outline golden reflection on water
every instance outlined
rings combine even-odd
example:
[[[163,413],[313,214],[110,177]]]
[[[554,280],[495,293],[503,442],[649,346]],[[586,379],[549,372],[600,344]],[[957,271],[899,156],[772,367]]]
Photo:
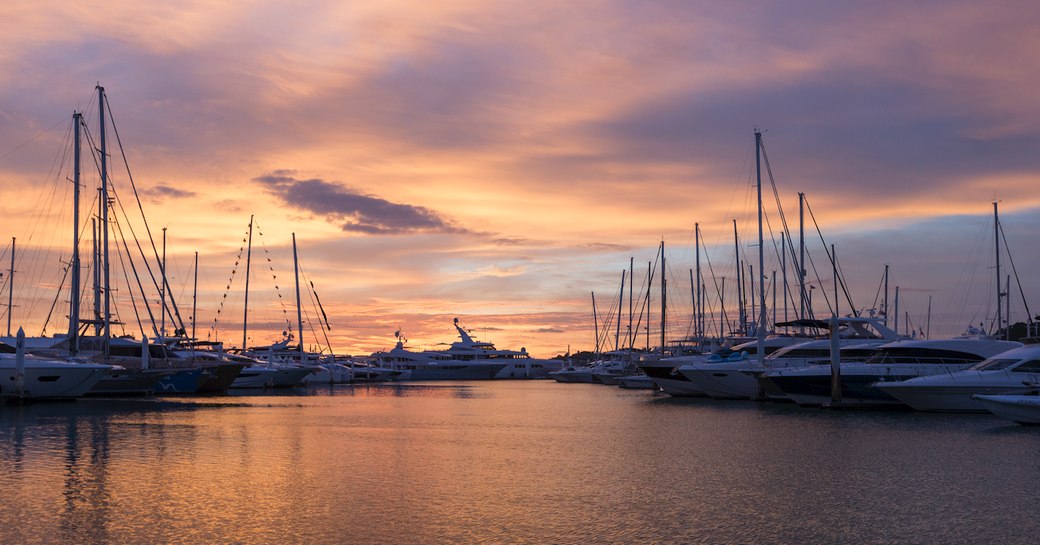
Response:
[[[832,413],[751,403],[691,402],[597,386],[514,382],[357,386],[191,399],[84,400],[80,402],[0,407],[0,529],[3,543],[588,543],[818,541],[839,536],[855,541],[910,541],[986,535],[1013,542],[1023,535],[998,505],[1016,493],[1013,483],[1036,481],[1036,434],[983,417],[878,413]],[[912,518],[907,507],[928,505],[928,514]],[[968,508],[974,519],[957,515]],[[1009,466],[1007,459],[1030,460]]]

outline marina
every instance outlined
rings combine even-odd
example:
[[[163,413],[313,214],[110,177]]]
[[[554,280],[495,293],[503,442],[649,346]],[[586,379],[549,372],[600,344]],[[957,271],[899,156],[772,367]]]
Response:
[[[1040,253],[1034,248],[1040,228],[1040,75],[1034,70],[1040,7],[1026,2],[491,2],[234,2],[61,4],[6,0],[0,114],[0,545],[47,544],[388,544],[1030,544],[1040,542],[1031,489],[1040,479]]]
[[[0,489],[4,490],[0,519],[5,543],[219,543],[730,543],[734,542],[867,543],[1035,542],[1035,526],[1024,511],[1009,506],[1030,504],[1030,484],[1039,478],[1037,431],[990,415],[808,409],[789,404],[674,398],[663,394],[592,384],[562,384],[545,380],[403,383],[328,386],[217,396],[39,403],[0,408]]]

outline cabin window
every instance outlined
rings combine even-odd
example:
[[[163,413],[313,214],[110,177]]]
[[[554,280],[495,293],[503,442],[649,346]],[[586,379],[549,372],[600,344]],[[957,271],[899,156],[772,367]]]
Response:
[[[1014,358],[990,358],[972,367],[973,370],[980,370],[992,371],[1004,369],[1021,360]]]
[[[1031,360],[1012,369],[1013,372],[1027,372],[1031,373],[1036,372],[1040,372],[1040,360]]]

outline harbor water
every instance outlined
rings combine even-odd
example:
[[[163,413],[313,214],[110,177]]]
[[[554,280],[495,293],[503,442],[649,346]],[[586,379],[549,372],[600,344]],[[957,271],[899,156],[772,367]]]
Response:
[[[120,399],[0,406],[0,540],[4,543],[307,543],[966,543],[1035,543],[1040,541],[1040,519],[1034,501],[1040,477],[1040,429],[1017,425],[991,416],[809,409],[790,405],[672,398],[644,390],[544,381],[492,381],[341,386],[215,397]]]

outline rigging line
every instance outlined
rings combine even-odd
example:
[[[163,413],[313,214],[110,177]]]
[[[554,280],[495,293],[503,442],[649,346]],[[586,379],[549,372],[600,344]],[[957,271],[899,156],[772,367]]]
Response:
[[[160,293],[159,283],[156,279],[148,258],[145,254],[124,207],[120,197],[114,186],[110,186],[110,193],[115,204],[118,205],[118,211],[122,213],[125,220],[129,231],[148,274],[156,293]],[[129,252],[129,248],[122,230],[122,225],[118,221],[118,216],[113,215],[117,218],[115,222],[124,241],[128,258],[133,266],[134,260]],[[140,284],[140,277],[134,265],[134,273],[138,283]],[[141,290],[142,296],[147,302],[147,297],[145,293],[142,284]],[[149,307],[149,315],[153,322],[153,330],[154,328],[154,317],[151,312]],[[167,292],[169,291],[169,284],[166,282]],[[183,321],[180,325],[183,327]],[[176,330],[177,324],[174,324]]]
[[[152,327],[154,338],[161,338],[162,336],[158,330],[155,318],[148,300],[148,296],[144,290],[135,264],[130,252],[128,244],[121,224],[116,216],[114,223],[120,239],[122,240],[127,259],[129,262],[135,279],[141,294],[143,303]],[[133,288],[129,283],[129,278],[127,278],[128,287],[135,314],[139,313],[134,302]],[[120,255],[120,263],[124,270],[124,276],[127,274],[121,253]],[[139,327],[143,333],[144,329],[140,322],[139,314],[138,319]],[[143,255],[141,259],[145,259]]]
[[[215,334],[219,319],[230,291],[232,285],[237,272],[237,269],[242,260],[242,256],[247,242],[248,228],[243,236],[242,242],[240,248],[230,275],[226,284],[225,291],[221,299],[210,330]]]
[[[331,326],[329,323],[327,315],[320,301],[320,298],[312,282],[310,282],[311,291],[313,294],[313,296],[316,301],[326,328],[329,331],[331,331]]]
[[[817,222],[807,197],[805,203],[806,209],[809,211],[810,217],[823,244],[825,252],[829,260],[833,263],[838,272],[838,276],[837,280],[847,301],[855,316],[858,316],[857,308],[853,302],[849,293],[840,264],[836,262],[835,257],[831,255],[830,249],[825,240],[819,225]],[[834,304],[837,305],[837,300]]]
[[[642,320],[645,312],[647,315],[647,328],[649,328],[649,307],[651,294],[651,290],[649,289],[643,294],[643,299],[638,320],[634,328],[634,332],[638,332],[642,325]],[[655,255],[655,259],[647,277],[647,286],[651,285],[653,279],[657,271],[657,266],[659,262],[659,252]],[[633,334],[632,349],[634,349],[635,341],[638,335]]]
[[[123,254],[117,251],[117,255],[119,259],[124,278],[127,286],[131,304],[139,330],[143,335],[144,329],[143,325],[135,300],[132,286],[127,273],[127,269],[123,260]],[[145,306],[148,308],[146,297],[145,299]],[[122,326],[123,330],[125,334],[125,326]],[[153,332],[154,330],[154,318],[153,320]],[[122,322],[122,320],[117,320],[117,322]],[[125,238],[124,241],[124,247],[125,245]],[[114,307],[118,309],[118,306]]]
[[[318,331],[320,330],[325,338],[326,344],[329,348],[331,354],[331,344],[328,339],[328,337],[323,328],[320,321],[318,329],[315,329],[314,324],[314,320],[310,319],[311,314],[302,308],[307,326],[310,330],[312,337],[317,340],[318,338]],[[311,305],[311,309],[316,316],[318,312],[313,293],[308,290],[308,299]],[[302,335],[300,341],[302,343]]]
[[[141,214],[142,219],[156,262],[160,262],[160,256],[150,229],[136,185],[119,135],[111,105],[106,94],[104,95],[105,101],[108,106],[107,110],[116,139],[138,208]],[[181,329],[185,328],[184,323],[175,300],[170,289],[169,284],[164,273],[162,281],[166,286],[166,291],[170,297],[170,307],[172,307],[173,313]],[[152,272],[147,259],[144,260],[145,264],[154,281],[154,275]],[[135,241],[143,257],[143,249],[140,248],[140,243],[134,234]]]
[[[1018,275],[1003,227],[1002,223],[997,220],[997,226],[999,231],[1004,242],[1005,253],[1006,253],[1019,289],[1021,298],[1026,312],[1028,325],[1032,325],[1033,321],[1032,314],[1029,308],[1020,279],[1019,275]],[[1007,291],[1011,291],[1009,287]],[[1010,327],[1010,322],[1007,327]]]
[[[777,263],[782,262],[783,255],[778,245],[772,229],[771,223],[769,219],[769,214],[764,212],[763,215],[766,221],[766,225],[770,235],[770,242],[772,243],[773,251],[777,259]],[[794,299],[794,293],[789,290],[787,294],[790,300],[792,307],[797,303]],[[781,284],[786,284],[787,280],[786,278],[782,278]],[[784,303],[785,307],[789,303],[785,299]],[[780,214],[783,215],[782,208]]]
[[[271,255],[266,245],[263,235],[262,229],[258,223],[254,221],[254,224],[264,251],[267,264],[270,272],[275,283],[275,291],[283,313],[283,317],[286,322],[286,330],[290,331],[293,329],[284,298],[281,293],[280,288],[277,282],[277,275],[273,269]]]
[[[789,225],[784,211],[770,163],[766,152],[764,140],[761,143],[761,151],[767,174],[778,210],[781,221],[783,231],[786,236],[788,241],[792,241]],[[790,256],[795,264],[798,262],[797,255],[793,244],[789,244]]]
[[[37,231],[42,223],[45,212],[52,209],[58,189],[58,173],[63,172],[68,157],[73,124],[70,123],[65,133],[61,144],[56,151],[45,178],[49,182],[44,190],[36,193],[36,201],[32,208],[32,212],[28,222],[26,234],[23,238],[23,250],[17,257],[16,270],[20,270],[25,278],[35,279],[39,280],[43,278],[44,263],[50,261],[42,256],[45,250],[41,248],[52,246],[53,244],[41,244],[39,249],[34,249],[33,241],[37,238]],[[21,298],[28,303],[25,314],[30,316],[34,313],[36,305],[42,300],[40,296],[40,288],[41,282],[31,282],[29,290],[21,290],[25,295]],[[42,204],[45,200],[53,204],[48,206]],[[54,278],[51,278],[49,283],[53,283]],[[52,230],[51,243],[54,235]]]
[[[325,340],[326,345],[329,349],[330,353],[333,353],[331,341],[328,336],[328,331],[332,331],[326,314],[319,301],[317,310],[320,309],[321,315],[323,318],[327,329],[319,327]],[[317,299],[317,293],[312,281],[309,278],[309,274],[303,272],[305,278],[312,289],[307,291],[313,308]],[[317,336],[314,332],[313,323],[309,322],[313,335],[317,338]],[[319,326],[321,325],[319,321]]]
[[[805,200],[805,206],[815,227],[829,262],[837,269],[838,273],[835,280],[841,288],[849,305],[853,310],[854,314],[858,315],[854,304],[850,296],[841,271],[840,265],[836,263],[833,255],[832,255],[824,237],[807,198]],[[828,310],[835,315],[835,310],[831,306],[825,292],[825,298],[828,302]],[[817,274],[817,278],[823,286],[816,268],[814,263],[814,273]],[[837,306],[838,301],[833,302]]]
[[[52,131],[60,125],[66,122],[71,116],[66,116],[48,128],[41,131],[27,140],[10,150],[0,156],[0,160],[4,159],[28,145],[42,136]]]
[[[64,288],[64,284],[72,267],[71,264],[63,268],[64,272],[56,294],[53,300],[43,325],[40,336],[46,336],[46,329],[59,299]]]

